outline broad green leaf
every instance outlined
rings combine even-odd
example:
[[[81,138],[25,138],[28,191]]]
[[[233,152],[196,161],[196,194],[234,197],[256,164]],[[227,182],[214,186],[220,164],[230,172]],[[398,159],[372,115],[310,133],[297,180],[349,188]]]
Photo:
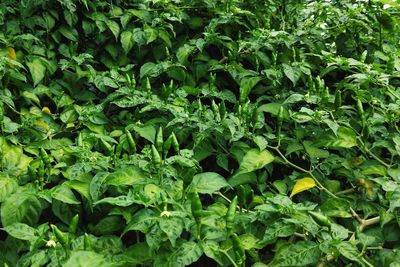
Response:
[[[173,247],[175,247],[176,241],[181,235],[184,227],[183,222],[180,218],[176,217],[168,217],[168,215],[165,215],[159,219],[158,223],[160,228],[167,236],[171,243]]]
[[[156,132],[156,128],[152,125],[148,124],[150,125],[134,125],[133,128],[140,136],[146,139],[152,143],[154,143]]]
[[[0,203],[4,201],[17,189],[18,185],[18,183],[13,179],[6,176],[2,174],[0,174]]]
[[[357,136],[355,132],[350,128],[342,126],[340,126],[337,131],[337,136],[333,135],[327,135],[325,145],[331,147],[337,147],[350,148],[356,146],[357,146]]]
[[[64,203],[71,204],[80,204],[81,202],[77,200],[74,194],[71,189],[67,186],[63,184],[60,185],[55,187],[53,187],[51,194],[52,198],[56,199]]]
[[[33,241],[37,239],[38,238],[36,229],[23,223],[14,223],[12,224],[7,226],[2,229],[5,231],[11,236],[18,239],[22,240]]]
[[[290,79],[290,80],[293,84],[294,87],[301,76],[301,71],[299,68],[293,67],[287,64],[283,64],[283,70],[286,77]]]
[[[32,59],[32,61],[26,63],[30,71],[32,77],[33,83],[34,81],[34,86],[38,85],[43,79],[45,77],[46,71],[46,67],[40,58],[35,57],[35,58]]]
[[[286,107],[279,103],[267,103],[269,104],[264,104],[259,107],[258,108],[259,111],[264,112],[270,113],[275,116],[277,116],[279,112],[281,106],[283,106],[283,117],[284,119],[288,119],[290,115],[289,112]]]
[[[282,245],[276,253],[272,262],[269,266],[273,267],[302,266],[315,266],[321,258],[321,252],[319,248],[319,244],[311,241],[300,241],[293,244],[288,244]]]
[[[78,35],[79,37],[78,31],[74,28],[70,28],[65,26],[61,26],[63,27],[60,27],[59,32],[65,37],[71,41],[76,42],[78,42]]]
[[[29,225],[34,225],[38,220],[42,210],[42,206],[40,202],[33,193],[29,192],[19,192],[13,194],[9,197],[2,203],[1,208],[1,220],[3,227],[5,227],[17,222],[25,223]]]
[[[106,182],[109,174],[106,172],[98,172],[93,178],[91,182],[90,181],[90,186],[89,191],[90,189],[90,195],[93,201],[96,202],[104,192],[106,190],[107,184]]]
[[[176,53],[176,57],[177,57],[179,63],[183,64],[187,64],[188,57],[189,57],[191,53],[195,50],[195,47],[187,44],[185,44],[179,48]]]
[[[245,172],[247,173],[243,173],[235,174],[231,177],[229,178],[228,183],[231,185],[229,186],[235,187],[242,184],[256,184],[257,182],[257,177],[255,173],[249,172],[251,173]]]
[[[343,241],[336,245],[336,247],[341,254],[348,259],[359,263],[362,265],[364,265],[363,260],[361,256],[361,254],[355,245],[347,241]]]
[[[159,72],[159,68],[158,68],[157,64],[150,62],[146,62],[145,64],[141,66],[140,71],[140,78],[149,77],[147,76],[152,77],[157,76]]]
[[[181,267],[188,266],[195,262],[199,260],[199,259],[203,253],[203,251],[199,245],[193,241],[184,242],[181,246],[176,249],[175,253],[171,254],[170,258],[169,259],[170,266]]]
[[[274,157],[269,151],[265,150],[260,151],[259,149],[252,149],[248,151],[247,151],[242,160],[239,167],[238,173],[245,173],[254,171],[263,168],[274,160]]]
[[[103,267],[110,266],[102,255],[89,251],[73,251],[70,256],[68,260],[62,265],[65,267],[90,267],[94,266]]]
[[[129,166],[122,169],[120,169],[108,175],[106,182],[109,185],[119,186],[124,185],[132,185],[143,182],[146,178],[147,177],[138,167],[134,166]]]
[[[129,53],[129,52],[132,48],[134,44],[133,35],[134,34],[130,31],[125,31],[121,33],[121,40],[122,48],[124,49],[125,53],[125,54]]]
[[[271,243],[275,242],[276,238],[281,237],[287,237],[292,235],[296,232],[297,228],[297,226],[284,220],[278,220],[268,226],[265,231],[264,235],[257,245],[259,249],[260,249]]]
[[[294,186],[290,195],[290,197],[292,197],[297,194],[304,191],[308,190],[316,186],[316,183],[314,179],[307,177],[305,178],[304,178],[297,180]]]
[[[118,40],[118,38],[120,31],[120,27],[118,23],[114,21],[110,20],[107,20],[106,23],[108,27],[111,31],[113,34],[115,38],[115,40]]]
[[[261,81],[262,80],[261,77],[245,77],[241,79],[240,84],[240,102],[244,103],[246,100],[251,91],[257,83]]]
[[[191,185],[191,190],[193,191],[197,191],[198,193],[207,194],[211,194],[221,189],[221,188],[229,186],[224,177],[223,177],[217,173],[211,172],[204,172],[206,173],[201,173],[194,176]]]

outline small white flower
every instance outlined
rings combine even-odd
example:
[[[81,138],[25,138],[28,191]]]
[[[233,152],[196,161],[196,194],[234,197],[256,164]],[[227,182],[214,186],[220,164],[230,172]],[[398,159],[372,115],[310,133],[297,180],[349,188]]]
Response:
[[[49,240],[46,242],[46,246],[49,247],[56,247],[56,242],[53,240]]]

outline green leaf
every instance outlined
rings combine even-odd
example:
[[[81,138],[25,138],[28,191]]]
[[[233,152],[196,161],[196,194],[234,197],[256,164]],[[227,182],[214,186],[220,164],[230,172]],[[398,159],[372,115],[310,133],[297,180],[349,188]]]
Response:
[[[179,63],[183,64],[187,64],[188,62],[187,63],[188,58],[190,55],[195,49],[195,47],[187,44],[185,44],[177,50],[176,55],[177,58]]]
[[[241,79],[240,84],[240,102],[245,102],[252,89],[253,89],[255,85],[262,80],[260,77],[245,77]]]
[[[297,68],[291,66],[287,64],[283,64],[283,71],[287,78],[289,78],[293,84],[294,87],[301,76],[301,70]]]
[[[62,265],[65,267],[89,267],[96,266],[103,267],[110,266],[110,265],[106,263],[105,258],[101,255],[94,252],[88,251],[73,251],[70,256],[68,260]]]
[[[129,53],[129,52],[132,48],[134,44],[133,35],[134,34],[130,31],[125,31],[121,33],[121,37],[120,37],[123,50],[124,48],[125,54]]]
[[[59,32],[65,37],[71,41],[76,42],[78,42],[78,35],[79,37],[78,31],[74,28],[69,28],[65,26],[61,26],[63,27],[60,27]]]
[[[357,146],[357,136],[355,132],[350,128],[342,126],[340,126],[337,131],[337,136],[333,135],[328,135],[326,140],[325,145],[331,147],[337,147],[350,148],[356,146]]]
[[[336,247],[341,254],[348,259],[359,263],[362,265],[364,265],[363,260],[360,253],[355,245],[347,241],[343,241],[336,245]]]
[[[133,128],[139,135],[154,144],[156,133],[156,128],[152,125],[148,124],[150,125],[134,125]]]
[[[106,182],[109,185],[119,186],[124,185],[132,185],[143,182],[146,178],[146,176],[138,167],[134,166],[129,166],[122,169],[120,169],[108,175]]]
[[[37,239],[38,238],[36,229],[27,225],[23,223],[14,223],[12,224],[7,226],[2,229],[5,231],[11,236],[18,239],[22,240],[33,241]]]
[[[46,71],[46,67],[40,58],[35,57],[35,58],[32,59],[32,61],[26,63],[30,71],[32,77],[33,83],[34,81],[34,86],[38,85],[43,79],[45,76]]]
[[[319,248],[319,244],[311,241],[301,241],[296,243],[283,245],[281,246],[275,255],[272,264],[270,264],[271,267],[304,266],[311,266],[309,265],[315,266],[321,258],[321,252]]]
[[[2,203],[1,208],[1,221],[3,226],[5,227],[17,222],[25,223],[29,225],[34,225],[38,220],[42,210],[42,206],[40,202],[33,193],[27,192],[19,192],[13,194],[9,197]]]
[[[254,171],[263,168],[274,160],[274,157],[269,151],[265,150],[260,151],[259,149],[252,149],[248,151],[247,151],[242,160],[239,167],[238,173],[245,173]]]
[[[15,180],[3,175],[4,174],[0,174],[0,203],[4,201],[17,189],[18,185],[18,184]]]
[[[173,247],[175,247],[176,241],[180,236],[182,234],[183,228],[183,223],[181,219],[176,217],[168,217],[166,214],[165,216],[160,218],[158,222],[159,224],[160,229],[166,234],[171,243]]]
[[[108,20],[107,19],[106,24],[113,34],[116,40],[118,40],[118,38],[120,31],[120,27],[118,23],[114,21],[110,20]]]
[[[191,185],[191,191],[195,191],[199,193],[206,194],[211,194],[221,189],[221,188],[229,186],[224,177],[223,177],[217,173],[211,172],[204,172],[206,173],[201,173],[194,176]]]
[[[52,198],[56,199],[64,203],[71,204],[80,204],[81,202],[77,200],[74,194],[71,189],[67,186],[63,184],[60,185],[55,187],[53,187],[51,194]]]
[[[188,266],[195,262],[200,258],[203,253],[203,251],[199,245],[193,241],[189,241],[184,243],[171,255],[169,259],[169,263],[172,264],[171,266],[181,267]]]

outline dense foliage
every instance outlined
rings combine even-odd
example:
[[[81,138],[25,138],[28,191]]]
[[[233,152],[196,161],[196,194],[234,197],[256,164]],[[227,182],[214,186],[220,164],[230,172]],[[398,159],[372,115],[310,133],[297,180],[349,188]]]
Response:
[[[400,5],[394,0],[219,0],[133,0],[1,0],[0,5],[0,121],[1,125],[0,208],[0,266],[236,266],[375,266],[400,267],[400,166],[400,89]]]

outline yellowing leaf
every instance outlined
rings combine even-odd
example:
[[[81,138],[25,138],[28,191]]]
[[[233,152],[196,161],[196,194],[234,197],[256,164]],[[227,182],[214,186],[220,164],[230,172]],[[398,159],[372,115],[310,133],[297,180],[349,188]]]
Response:
[[[9,47],[8,50],[8,58],[12,60],[16,61],[17,58],[16,53],[14,49],[15,48]]]
[[[42,109],[42,113],[43,112],[49,115],[52,115],[50,109],[47,107],[43,107]]]
[[[299,180],[298,180],[294,186],[290,195],[290,197],[292,197],[297,194],[301,192],[305,191],[312,188],[316,186],[314,179],[307,177]]]

